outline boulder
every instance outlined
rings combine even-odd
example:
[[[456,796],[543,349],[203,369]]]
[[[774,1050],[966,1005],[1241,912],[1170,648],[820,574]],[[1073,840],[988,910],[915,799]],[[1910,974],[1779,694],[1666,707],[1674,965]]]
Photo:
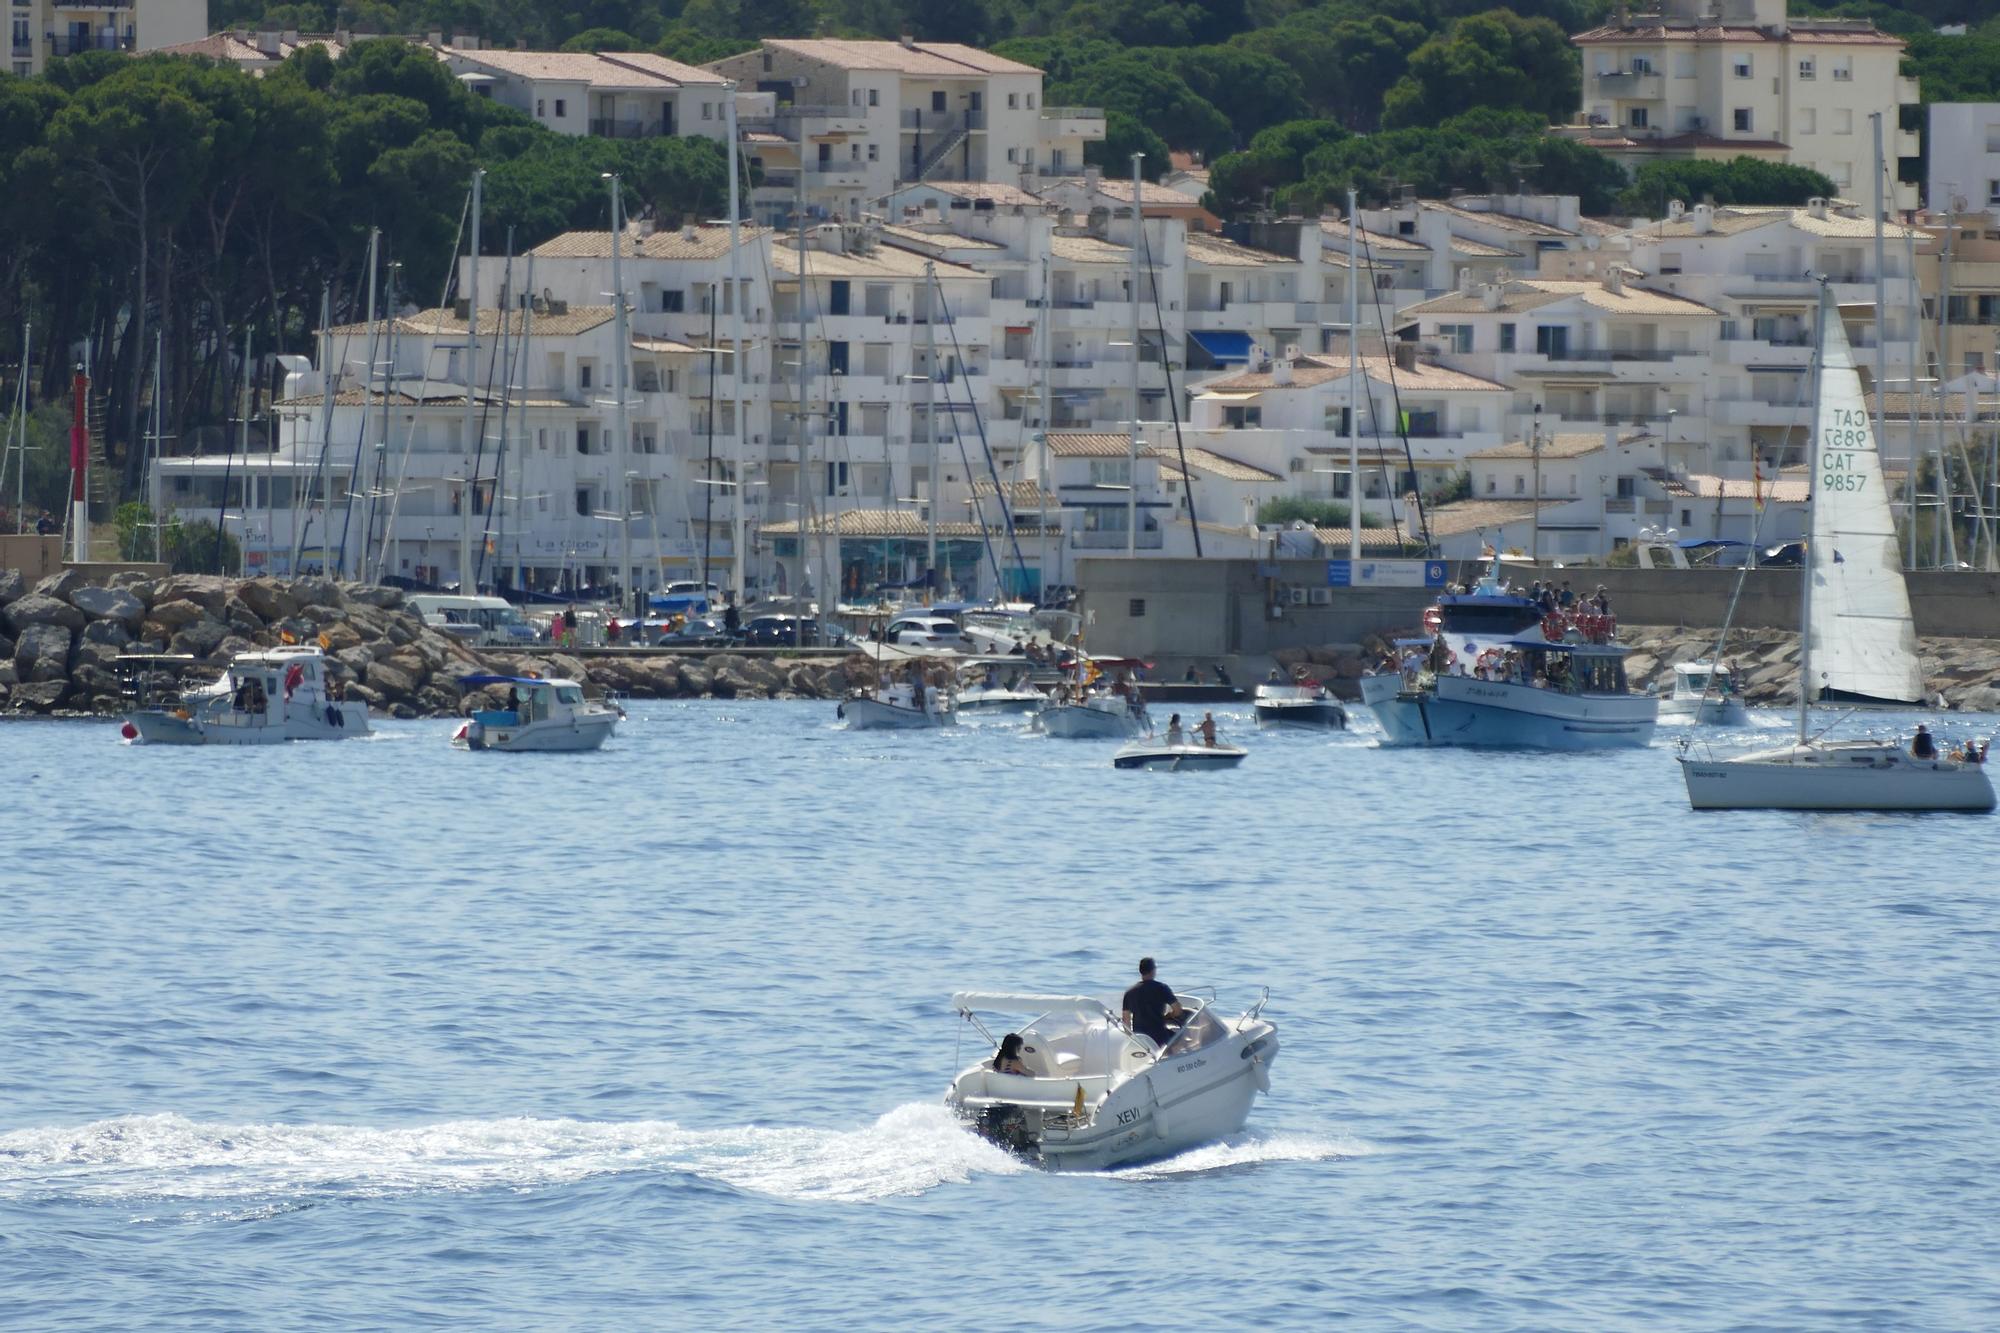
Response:
[[[204,618],[184,626],[173,634],[169,642],[169,651],[205,658],[214,653],[230,636],[229,627],[219,620]]]
[[[0,607],[7,606],[27,595],[30,589],[24,574],[18,569],[0,569]]]
[[[30,682],[43,682],[67,678],[72,644],[72,631],[64,626],[52,624],[41,624],[25,627],[16,642],[14,662],[22,680]]]
[[[265,622],[244,603],[240,599],[232,597],[226,601],[222,618],[234,629],[245,634],[251,634],[265,627]]]
[[[47,713],[54,710],[70,693],[70,686],[67,679],[41,682],[23,683],[11,687],[8,696],[8,705],[11,710]]]
[[[714,696],[720,698],[755,697],[757,690],[753,684],[732,668],[719,666],[712,674],[708,692]]]
[[[108,643],[85,641],[78,641],[75,650],[75,659],[79,666],[85,662],[108,669],[124,653],[122,648]]]
[[[253,641],[233,633],[224,637],[210,652],[211,656],[231,660],[244,653],[257,651],[260,646]]]
[[[365,682],[383,697],[391,699],[407,698],[416,690],[416,682],[409,674],[383,661],[374,661],[369,664],[364,673]]]
[[[394,610],[403,607],[405,594],[401,588],[359,584],[343,585],[342,590],[348,602],[386,610]]]
[[[370,709],[379,711],[384,705],[384,695],[364,683],[353,682],[346,685],[346,692],[349,698],[359,700],[368,705]]]
[[[0,614],[17,633],[32,625],[58,625],[70,630],[79,629],[87,621],[85,615],[67,602],[37,590],[5,607]]]
[[[107,586],[132,592],[145,601],[152,582],[151,578],[140,570],[120,570],[111,575],[107,582]]]
[[[416,709],[408,703],[399,703],[391,704],[387,711],[390,717],[400,720],[410,720],[418,718],[420,715]]]
[[[34,591],[43,595],[65,601],[69,600],[73,592],[87,585],[87,579],[78,571],[68,568],[45,577],[36,584]]]
[[[74,590],[69,597],[70,604],[94,621],[113,621],[125,624],[137,624],[144,618],[146,607],[130,590],[116,588],[84,587]]]
[[[15,649],[15,640],[4,633],[0,633],[0,659],[11,660]]]
[[[256,578],[240,584],[236,591],[236,597],[263,622],[281,621],[297,615],[301,604],[288,588],[273,578]]]
[[[342,605],[342,594],[339,584],[327,579],[302,579],[294,582],[289,590],[301,608],[314,607],[337,609]]]
[[[0,662],[0,687],[8,687],[19,683],[20,677],[18,670],[11,657]]]
[[[423,681],[429,674],[430,668],[423,656],[409,648],[399,648],[386,654],[377,655],[376,660],[394,668],[417,682]]]
[[[334,660],[347,667],[358,675],[365,672],[374,659],[373,651],[363,644],[343,649],[333,654]]]
[[[79,661],[71,673],[71,682],[78,692],[96,696],[118,697],[122,683],[116,674],[101,666],[92,663]]]
[[[158,625],[170,633],[202,619],[207,612],[203,604],[186,598],[156,600],[146,620],[147,625]]]
[[[570,679],[582,682],[589,678],[589,670],[581,660],[565,653],[551,653],[542,658],[543,670],[540,674]]]
[[[419,627],[408,617],[399,617],[391,618],[384,628],[383,636],[398,647],[414,643],[419,635]]]
[[[229,580],[213,575],[182,574],[169,576],[154,585],[151,603],[156,612],[161,604],[180,600],[191,601],[204,610],[220,614],[229,596]]]

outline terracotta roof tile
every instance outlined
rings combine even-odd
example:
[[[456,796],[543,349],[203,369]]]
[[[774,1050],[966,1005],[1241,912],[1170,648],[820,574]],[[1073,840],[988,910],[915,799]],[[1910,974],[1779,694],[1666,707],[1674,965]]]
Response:
[[[993,55],[974,47],[953,43],[916,43],[906,46],[898,41],[822,39],[764,39],[764,47],[849,70],[889,72],[916,76],[973,77],[990,74],[1040,74],[1037,68]]]

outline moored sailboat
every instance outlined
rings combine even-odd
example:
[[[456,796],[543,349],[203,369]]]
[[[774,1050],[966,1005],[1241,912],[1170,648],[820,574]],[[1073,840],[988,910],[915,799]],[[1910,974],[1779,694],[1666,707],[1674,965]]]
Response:
[[[1837,309],[1822,286],[1817,319],[1809,535],[1802,567],[1797,740],[1792,745],[1724,758],[1696,757],[1684,745],[1680,760],[1691,804],[1695,809],[1990,811],[1995,794],[1981,763],[1948,759],[1934,748],[1867,740],[1828,742],[1810,733],[1812,703],[1918,707],[1924,700],[1924,685],[1880,457],[1851,350]]]

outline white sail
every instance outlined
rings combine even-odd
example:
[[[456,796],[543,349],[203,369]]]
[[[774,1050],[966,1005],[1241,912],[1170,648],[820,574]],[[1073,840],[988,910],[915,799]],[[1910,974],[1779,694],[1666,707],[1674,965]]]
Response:
[[[1808,548],[1812,581],[1809,633],[1812,697],[1849,698],[1880,702],[1917,703],[1924,693],[1913,624],[1879,453],[1848,340],[1835,304],[1822,303],[1820,338],[1822,353],[1813,464],[1813,521]]]

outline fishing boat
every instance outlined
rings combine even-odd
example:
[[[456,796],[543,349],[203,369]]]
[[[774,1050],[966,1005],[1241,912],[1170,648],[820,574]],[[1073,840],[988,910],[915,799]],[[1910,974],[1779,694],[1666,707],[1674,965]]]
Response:
[[[1046,696],[1029,683],[1027,665],[1023,659],[1014,659],[1004,664],[996,663],[974,663],[964,669],[962,675],[968,679],[958,689],[955,702],[960,714],[1017,714],[1034,712],[1046,702]]]
[[[924,687],[919,698],[918,687],[909,682],[894,682],[856,693],[837,706],[837,715],[845,720],[849,731],[923,729],[956,724],[956,711],[953,699],[947,691],[931,687]]]
[[[1382,727],[1386,746],[1470,746],[1580,750],[1646,746],[1659,718],[1657,697],[1631,692],[1623,665],[1629,650],[1616,643],[1616,618],[1584,608],[1550,611],[1505,587],[1498,557],[1471,592],[1443,595],[1423,616],[1431,638],[1399,641],[1410,657],[1396,669],[1362,676],[1361,697]]]
[[[1071,678],[1062,683],[1035,715],[1032,728],[1058,739],[1127,739],[1152,732],[1152,724],[1135,674],[1149,665],[1134,658],[1085,658],[1079,654]],[[1107,688],[1102,682],[1106,676],[1116,673],[1115,683]]]
[[[366,703],[337,697],[330,693],[327,658],[318,647],[283,647],[237,655],[216,680],[156,705],[143,705],[128,714],[121,730],[127,739],[140,744],[204,745],[260,745],[302,740],[337,740],[370,734]],[[118,662],[156,664],[159,658],[127,658]]]
[[[1813,704],[1914,708],[1926,700],[1914,628],[1878,451],[1846,331],[1823,282],[1819,303],[1813,372],[1813,468],[1807,540],[1802,560],[1797,735],[1792,744],[1718,759],[1684,743],[1679,759],[1693,809],[1991,811],[1996,797],[1983,766],[1881,739],[1828,741],[1811,732]]]
[[[1347,712],[1317,680],[1302,678],[1291,682],[1279,679],[1267,680],[1257,686],[1252,699],[1258,724],[1344,730],[1348,724]]]
[[[1173,772],[1230,769],[1239,766],[1248,753],[1245,749],[1220,741],[1212,745],[1198,739],[1158,739],[1147,737],[1133,742],[1121,748],[1114,757],[1113,766],[1119,769],[1147,769]]]
[[[982,1135],[1052,1170],[1099,1170],[1166,1156],[1221,1139],[1243,1129],[1258,1093],[1270,1090],[1270,1068],[1279,1048],[1275,1025],[1262,1017],[1269,988],[1255,1004],[1234,1019],[1217,1013],[1213,996],[1179,995],[1187,1016],[1165,1047],[1124,1028],[1119,1014],[1101,1000],[1080,996],[969,992],[952,995],[953,1008],[997,1050],[1000,1044],[981,1020],[980,1014],[1035,1015],[1020,1031],[1025,1074],[999,1073],[987,1058],[956,1075],[945,1101]]]
[[[475,751],[526,752],[582,752],[598,750],[613,733],[622,713],[614,708],[587,699],[579,682],[565,679],[480,674],[460,678],[465,688],[507,687],[513,707],[477,710],[456,730],[451,741],[455,747]]]
[[[1731,665],[1704,658],[1673,664],[1673,678],[1667,694],[1660,703],[1659,716],[1661,722],[1738,727],[1747,725],[1748,715]]]

